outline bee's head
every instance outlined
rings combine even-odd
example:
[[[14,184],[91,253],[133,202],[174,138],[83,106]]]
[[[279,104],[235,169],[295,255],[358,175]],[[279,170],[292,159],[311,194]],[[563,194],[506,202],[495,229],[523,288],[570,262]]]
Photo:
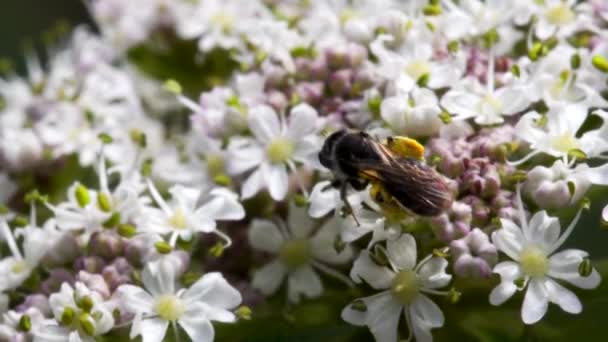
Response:
[[[337,141],[347,133],[346,130],[340,130],[331,134],[327,137],[321,150],[319,153],[319,160],[322,165],[329,169],[333,169],[334,161],[334,147]]]

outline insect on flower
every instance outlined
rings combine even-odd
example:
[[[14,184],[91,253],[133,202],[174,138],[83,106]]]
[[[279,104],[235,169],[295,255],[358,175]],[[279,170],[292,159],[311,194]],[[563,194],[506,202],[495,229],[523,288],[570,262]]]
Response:
[[[382,144],[364,132],[340,130],[331,134],[326,140],[319,156],[320,163],[334,173],[335,179],[332,185],[340,188],[340,196],[345,205],[346,210],[352,214],[352,209],[346,197],[348,183],[356,190],[362,190],[369,184],[373,185],[370,190],[372,198],[384,208],[396,208],[414,213],[422,216],[436,216],[451,206],[453,199],[447,185],[437,172],[422,162],[424,149],[419,143],[412,139],[398,136],[394,137],[388,137]]]

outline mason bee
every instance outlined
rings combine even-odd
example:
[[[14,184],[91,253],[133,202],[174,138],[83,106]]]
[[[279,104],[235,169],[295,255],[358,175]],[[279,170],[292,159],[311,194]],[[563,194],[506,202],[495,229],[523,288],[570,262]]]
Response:
[[[346,194],[348,185],[359,191],[365,189],[368,184],[372,184],[371,194],[373,199],[381,205],[388,204],[395,204],[403,210],[412,212],[422,216],[436,216],[451,206],[453,199],[447,185],[437,172],[422,162],[423,158],[424,148],[414,140],[403,137],[390,137],[383,143],[378,142],[365,132],[352,132],[341,130],[331,134],[325,141],[322,149],[319,153],[319,162],[334,173],[335,179],[332,184],[340,189],[340,195],[346,209],[352,214],[352,209],[347,199]],[[357,218],[353,216],[358,224]]]

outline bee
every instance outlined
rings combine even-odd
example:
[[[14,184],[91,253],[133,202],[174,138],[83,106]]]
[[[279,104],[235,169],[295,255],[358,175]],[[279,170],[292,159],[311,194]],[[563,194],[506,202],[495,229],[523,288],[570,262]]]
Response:
[[[442,177],[433,169],[423,163],[424,148],[415,140],[404,137],[390,137],[382,144],[363,131],[356,132],[352,131],[340,130],[327,137],[318,156],[321,164],[332,171],[335,178],[332,185],[340,189],[340,196],[347,210],[352,214],[352,208],[346,197],[347,189],[349,185],[356,190],[360,191],[366,188],[368,184],[372,185],[370,191],[372,198],[382,206],[391,206],[423,216],[436,216],[451,206],[453,199],[452,194]],[[355,221],[359,225],[357,218],[353,215]]]

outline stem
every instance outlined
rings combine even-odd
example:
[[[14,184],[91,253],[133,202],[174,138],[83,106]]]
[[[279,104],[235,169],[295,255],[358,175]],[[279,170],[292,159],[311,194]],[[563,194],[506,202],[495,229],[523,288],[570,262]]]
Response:
[[[487,68],[486,84],[487,94],[490,95],[494,93],[495,71],[494,50],[493,46],[489,51],[488,70]]]
[[[172,211],[168,206],[150,179],[151,178],[147,178],[146,181],[150,193],[157,204],[165,213],[168,217],[169,216],[173,215]]]
[[[175,338],[175,341],[177,342],[181,342],[181,340],[179,332],[177,325],[175,321],[171,321],[171,324]]]
[[[2,232],[4,235],[5,240],[8,245],[9,248],[14,257],[20,260],[23,260],[23,257],[20,252],[8,225],[6,222],[2,222]]]
[[[333,277],[338,280],[344,283],[349,287],[351,288],[355,287],[355,285],[349,278],[325,265],[315,260],[314,259],[311,263],[314,267],[318,269],[322,272],[329,276]]]
[[[288,167],[291,171],[297,183],[307,200],[311,197],[309,193],[305,187],[303,182],[300,176],[297,172],[297,169],[293,161],[289,160],[286,163]]]
[[[202,110],[202,107],[198,104],[192,100],[187,97],[182,95],[178,95],[177,100],[183,105],[192,111],[196,113]]]
[[[583,210],[582,206],[578,211],[575,217],[571,222],[564,232],[560,237],[549,250],[547,254],[548,255],[550,255],[558,248],[564,243],[571,234],[575,227],[578,222]]]
[[[225,233],[217,229],[216,229],[212,232],[215,234],[227,243],[224,246],[224,248],[227,248],[231,246],[232,245],[232,241],[230,237]]]

